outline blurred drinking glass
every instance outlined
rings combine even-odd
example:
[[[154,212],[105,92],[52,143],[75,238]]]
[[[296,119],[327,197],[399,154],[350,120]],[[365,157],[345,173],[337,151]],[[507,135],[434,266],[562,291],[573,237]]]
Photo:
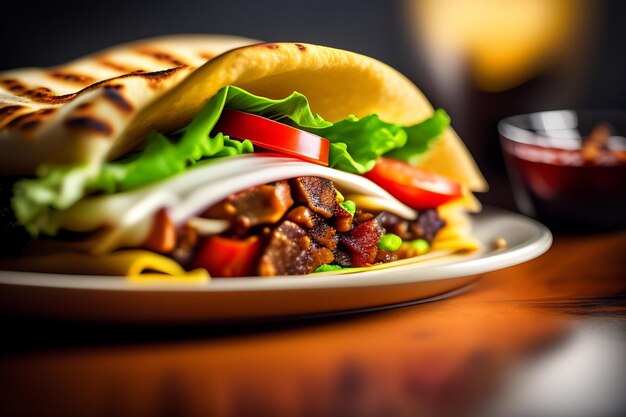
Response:
[[[603,3],[569,0],[404,0],[409,35],[415,42],[416,70],[420,83],[435,105],[443,107],[451,114],[454,126],[469,147],[492,187],[490,193],[480,199],[486,202],[506,206],[506,200],[512,200],[498,143],[497,122],[507,116],[550,108],[571,108],[579,96],[591,63],[589,56],[594,46],[597,10]]]

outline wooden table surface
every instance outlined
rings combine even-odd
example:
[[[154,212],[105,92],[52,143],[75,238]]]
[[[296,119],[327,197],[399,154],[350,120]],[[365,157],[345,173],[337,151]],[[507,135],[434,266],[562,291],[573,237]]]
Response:
[[[386,310],[322,319],[221,327],[110,327],[28,321],[3,316],[3,338],[0,362],[0,415],[67,416],[327,416],[429,416],[433,415],[524,416],[599,416],[626,415],[626,238],[626,231],[605,234],[578,236],[556,236],[552,249],[536,260],[514,267],[485,274],[475,284],[453,297],[434,302]]]

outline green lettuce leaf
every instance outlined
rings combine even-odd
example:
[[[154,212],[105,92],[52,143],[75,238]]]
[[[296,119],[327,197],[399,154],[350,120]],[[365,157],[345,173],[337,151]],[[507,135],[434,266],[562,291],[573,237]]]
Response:
[[[427,152],[433,142],[437,140],[444,132],[450,123],[450,118],[446,112],[441,109],[437,109],[431,117],[418,124],[404,128],[407,135],[407,143],[402,147],[396,148],[386,153],[386,157],[397,159],[405,161],[412,165],[416,165]]]
[[[120,160],[98,164],[81,164],[58,166],[44,165],[39,168],[36,178],[19,180],[15,185],[12,206],[18,221],[34,236],[42,232],[51,235],[57,234],[54,212],[66,209],[86,196],[101,193],[112,193],[134,189],[169,177],[185,171],[203,160],[253,152],[253,144],[248,140],[235,140],[221,133],[211,134],[225,107],[263,116],[311,132],[331,141],[330,158],[330,167],[354,173],[361,174],[372,169],[377,158],[384,155],[413,162],[425,153],[431,145],[449,124],[449,117],[440,109],[432,117],[416,125],[405,127],[380,120],[377,115],[369,115],[359,119],[353,115],[334,124],[313,113],[305,96],[296,92],[285,98],[276,100],[254,95],[236,87],[230,86],[222,89],[207,103],[187,126],[167,136],[157,132],[150,132],[144,149]]]

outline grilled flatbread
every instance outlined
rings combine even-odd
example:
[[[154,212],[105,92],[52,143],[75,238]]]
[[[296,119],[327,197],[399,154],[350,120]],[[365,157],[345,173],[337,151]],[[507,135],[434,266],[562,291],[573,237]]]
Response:
[[[219,89],[233,84],[261,97],[281,98],[296,90],[307,97],[313,111],[332,122],[353,114],[359,117],[375,113],[383,120],[408,126],[432,116],[433,108],[420,91],[406,78],[390,67],[374,59],[350,52],[326,47],[296,43],[255,44],[253,40],[231,37],[198,35],[160,38],[120,46],[50,69],[20,69],[0,74],[0,174],[33,174],[41,164],[97,163],[114,159],[139,146],[150,130],[168,132],[184,126]],[[452,129],[448,130],[421,163],[427,169],[459,181],[475,191],[485,190],[486,183],[468,152]]]
[[[433,108],[416,86],[397,71],[374,59],[351,52],[301,43],[264,43],[244,38],[209,35],[181,35],[146,40],[118,46],[50,69],[26,68],[0,73],[0,175],[34,175],[40,167],[47,165],[101,164],[122,157],[132,150],[141,148],[151,130],[168,133],[187,125],[206,102],[225,86],[237,86],[255,95],[279,99],[297,91],[307,97],[312,111],[332,123],[354,114],[357,118],[376,113],[383,121],[411,126],[433,116]],[[188,175],[122,194],[88,197],[67,210],[52,213],[64,229],[76,232],[95,232],[88,240],[72,243],[50,240],[36,241],[22,258],[0,259],[0,267],[19,270],[134,275],[155,271],[170,275],[182,275],[186,272],[171,259],[139,248],[149,232],[154,212],[165,204],[181,200],[182,185],[166,189],[168,184],[188,180]],[[448,129],[418,164],[426,170],[452,178],[465,186],[466,197],[441,209],[448,225],[433,243],[435,253],[475,249],[478,243],[471,237],[465,211],[479,211],[479,205],[469,191],[484,191],[486,183],[464,145],[452,129]],[[284,178],[316,174],[300,166]],[[370,186],[362,186],[361,196],[378,197]],[[217,168],[217,173],[235,181],[234,175]],[[186,275],[203,278],[207,274],[195,271]],[[329,178],[343,175],[327,168]],[[88,226],[81,224],[81,213],[87,215]],[[273,167],[268,165],[267,171],[276,176]],[[247,171],[238,167],[238,174]]]
[[[140,41],[111,48],[53,68],[26,68],[0,73],[0,174],[32,174],[42,164],[66,164],[80,162],[99,162],[110,158],[109,153],[112,147],[124,141],[124,133],[145,107],[173,88],[204,63],[227,50],[258,42],[250,39],[227,36],[205,35],[179,35]]]

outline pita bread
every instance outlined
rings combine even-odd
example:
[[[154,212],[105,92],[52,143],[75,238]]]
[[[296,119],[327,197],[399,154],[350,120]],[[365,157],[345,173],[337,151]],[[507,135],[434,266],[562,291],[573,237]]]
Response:
[[[254,94],[280,99],[297,90],[309,99],[312,110],[332,122],[353,114],[359,117],[374,113],[386,121],[407,125],[422,121],[433,113],[433,108],[413,83],[392,68],[374,59],[351,52],[320,46],[297,43],[252,44],[249,39],[207,36],[161,38],[121,46],[51,69],[22,69],[0,74],[0,174],[32,174],[42,163],[96,163],[117,158],[141,144],[150,129],[167,132],[184,126],[219,89],[227,85],[239,86]],[[469,153],[453,130],[449,129],[422,163],[430,170],[458,180],[473,190],[485,190],[486,184]]]
[[[0,73],[0,174],[33,174],[39,165],[102,161],[107,158],[110,149],[134,120],[142,109],[179,83],[195,69],[214,57],[230,49],[259,42],[254,40],[236,37],[211,35],[180,35],[150,39],[117,46],[53,68],[26,68]]]

